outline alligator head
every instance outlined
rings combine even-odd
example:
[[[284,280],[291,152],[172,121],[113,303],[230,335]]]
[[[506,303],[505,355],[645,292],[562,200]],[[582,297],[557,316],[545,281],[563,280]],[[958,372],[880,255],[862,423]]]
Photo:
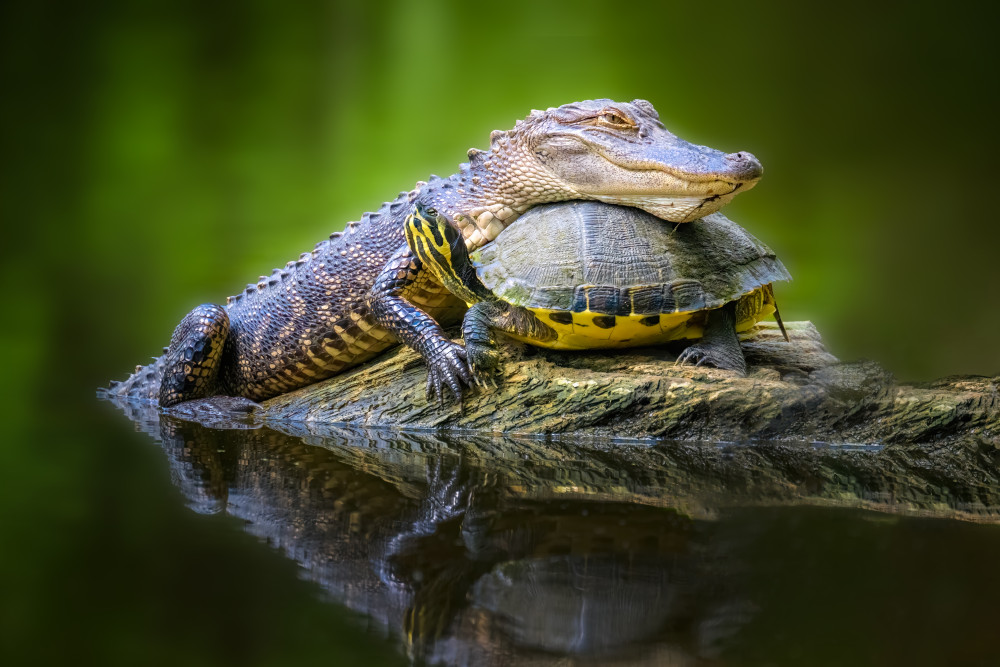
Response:
[[[644,99],[622,104],[603,98],[533,112],[510,131],[492,133],[490,152],[469,151],[474,164],[479,159],[496,185],[515,206],[570,199],[592,199],[638,207],[672,222],[687,222],[717,211],[738,193],[754,186],[763,172],[759,162],[750,152],[727,153],[684,141],[664,128],[654,107]]]

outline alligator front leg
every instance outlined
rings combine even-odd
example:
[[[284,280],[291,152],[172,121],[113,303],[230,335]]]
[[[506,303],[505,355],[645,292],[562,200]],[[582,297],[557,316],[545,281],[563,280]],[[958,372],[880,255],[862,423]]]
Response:
[[[462,346],[447,339],[441,326],[429,315],[413,304],[407,297],[419,289],[422,283],[433,280],[430,272],[423,269],[422,262],[404,245],[389,261],[374,283],[368,301],[368,305],[376,322],[404,343],[420,353],[428,366],[428,376],[426,390],[428,400],[435,396],[440,404],[443,400],[443,390],[446,385],[457,401],[461,401],[463,387],[472,387],[473,379],[466,358],[466,352]]]

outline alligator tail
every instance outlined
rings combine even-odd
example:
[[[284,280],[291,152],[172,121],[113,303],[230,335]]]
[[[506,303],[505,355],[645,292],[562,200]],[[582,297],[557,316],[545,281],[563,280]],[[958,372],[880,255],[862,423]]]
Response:
[[[123,381],[112,381],[108,388],[100,390],[103,395],[110,398],[131,399],[156,404],[159,398],[161,381],[163,377],[165,368],[168,348],[164,348],[162,356],[153,358],[153,362],[145,366],[136,366],[135,372]]]

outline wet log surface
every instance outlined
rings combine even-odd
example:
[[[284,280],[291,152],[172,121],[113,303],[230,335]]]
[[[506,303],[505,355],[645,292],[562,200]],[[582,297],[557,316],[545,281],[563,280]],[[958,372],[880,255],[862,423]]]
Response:
[[[896,513],[947,516],[992,523],[1000,520],[1000,378],[956,377],[920,384],[901,384],[875,362],[841,363],[827,352],[811,323],[791,323],[787,344],[774,326],[762,326],[742,343],[751,371],[745,379],[721,370],[675,365],[670,350],[649,348],[624,352],[578,354],[514,348],[499,388],[479,389],[462,405],[429,403],[424,396],[425,369],[416,354],[402,348],[342,376],[269,400],[247,418],[203,411],[170,410],[170,419],[185,418],[210,427],[276,431],[316,446],[337,449],[358,467],[405,488],[424,475],[424,458],[448,452],[475,466],[513,497],[600,499],[678,508],[706,519],[721,507],[799,503],[860,507]],[[122,406],[126,410],[157,411],[154,406]]]
[[[416,353],[402,348],[351,372],[268,401],[257,415],[266,422],[301,422],[415,430],[425,429],[603,438],[735,442],[786,440],[816,443],[894,444],[898,443],[937,444],[956,438],[979,437],[995,442],[1000,433],[1000,378],[955,377],[924,384],[901,384],[875,362],[840,363],[825,350],[819,334],[810,322],[789,323],[790,342],[785,342],[774,325],[759,326],[742,342],[750,370],[746,379],[718,369],[675,365],[670,349],[646,348],[622,352],[563,353],[531,348],[514,348],[499,387],[476,390],[460,407],[451,402],[442,407],[424,398],[425,368]]]
[[[919,385],[900,385],[874,363],[841,364],[826,352],[811,324],[793,325],[791,345],[767,327],[744,344],[752,369],[749,379],[710,369],[675,367],[667,350],[577,355],[530,351],[509,363],[503,386],[468,399],[463,409],[428,405],[423,396],[424,368],[411,352],[400,350],[346,375],[270,401],[251,414],[224,413],[225,401],[163,411],[154,405],[109,399],[161,446],[169,461],[172,479],[196,512],[237,516],[245,530],[284,552],[332,597],[406,643],[409,654],[428,663],[506,665],[522,650],[539,659],[531,664],[565,664],[564,653],[584,649],[604,652],[600,664],[701,664],[767,610],[748,580],[770,585],[774,562],[798,562],[823,577],[846,566],[876,576],[882,590],[911,592],[900,604],[924,610],[918,579],[936,567],[950,573],[965,568],[970,553],[992,553],[994,527],[962,526],[963,543],[941,518],[1000,524],[1000,448],[997,436],[997,378],[955,378]],[[938,551],[900,550],[916,524]],[[790,606],[796,613],[815,601],[811,586]],[[788,545],[806,544],[822,536],[813,551]],[[851,588],[835,588],[837,594],[853,600]],[[944,606],[937,627],[953,615]]]

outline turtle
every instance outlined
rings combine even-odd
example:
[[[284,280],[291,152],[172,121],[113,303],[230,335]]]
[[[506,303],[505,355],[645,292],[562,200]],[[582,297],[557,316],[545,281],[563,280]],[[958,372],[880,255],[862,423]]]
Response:
[[[500,364],[498,333],[536,346],[564,350],[643,346],[683,340],[694,341],[679,354],[676,363],[714,366],[745,376],[747,369],[737,335],[773,313],[786,339],[771,284],[792,278],[772,250],[719,212],[685,223],[668,222],[640,209],[594,201],[571,201],[534,207],[514,221],[491,243],[469,253],[462,235],[432,208],[417,204],[405,222],[407,243],[447,289],[470,305],[462,324],[468,363],[476,382],[493,381]]]

